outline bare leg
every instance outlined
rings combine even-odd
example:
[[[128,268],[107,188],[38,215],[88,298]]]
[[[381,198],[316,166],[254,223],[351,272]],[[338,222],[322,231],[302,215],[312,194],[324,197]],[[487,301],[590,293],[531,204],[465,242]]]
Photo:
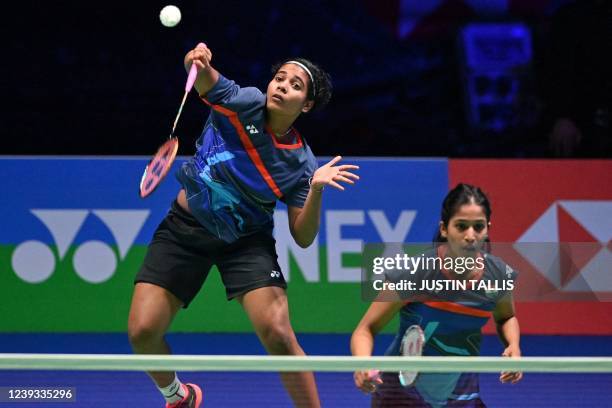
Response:
[[[134,352],[138,354],[171,354],[170,349],[164,337],[174,317],[182,305],[181,301],[165,289],[152,284],[140,282],[135,285],[128,322],[128,336]],[[159,387],[168,386],[175,378],[175,372],[149,372],[148,374]]]
[[[285,291],[278,287],[264,287],[249,292],[238,299],[249,317],[260,340],[268,352],[273,355],[292,355],[301,356],[305,355],[297,340],[289,319],[289,309]],[[296,407],[320,407],[319,397],[313,373],[309,372],[300,372],[298,373],[281,373],[281,378],[285,387],[290,395]]]

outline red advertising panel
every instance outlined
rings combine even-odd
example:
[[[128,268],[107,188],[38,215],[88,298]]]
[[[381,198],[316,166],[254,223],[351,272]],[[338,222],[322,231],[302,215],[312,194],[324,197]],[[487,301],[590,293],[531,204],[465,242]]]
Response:
[[[612,334],[612,160],[449,160],[449,180],[451,188],[460,182],[477,185],[485,191],[491,200],[492,212],[491,241],[512,243],[514,252],[511,263],[520,273],[519,286],[555,294],[554,301],[532,298],[517,301],[517,313],[523,333],[542,334]],[[495,332],[491,323],[487,327],[487,333]],[[560,247],[573,249],[559,251]]]

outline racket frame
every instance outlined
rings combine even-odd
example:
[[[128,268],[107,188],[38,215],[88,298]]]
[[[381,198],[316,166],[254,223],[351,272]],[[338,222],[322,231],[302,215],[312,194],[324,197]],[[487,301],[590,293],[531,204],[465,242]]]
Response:
[[[145,198],[151,194],[159,185],[170,169],[177,154],[179,145],[177,137],[172,137],[160,146],[155,154],[146,166],[140,181],[139,192],[141,198]],[[162,165],[161,169],[157,168]]]
[[[412,325],[406,329],[400,343],[400,354],[403,356],[421,356],[422,354],[425,343],[425,336],[423,331],[419,325]],[[399,371],[398,376],[400,383],[404,387],[409,387],[415,382],[419,372],[405,371]],[[414,348],[411,349],[411,344]],[[416,337],[412,339],[415,335]]]
[[[178,139],[174,134],[176,127],[189,93],[193,86],[197,77],[197,69],[196,64],[192,64],[189,71],[187,80],[184,89],[183,97],[173,124],[169,139],[163,144],[159,148],[145,169],[141,178],[139,188],[140,198],[145,198],[153,192],[165,177],[172,165],[176,156],[178,149]],[[158,172],[155,166],[159,163],[155,159],[165,159],[162,170]],[[165,153],[170,145],[172,149],[170,156]],[[199,43],[198,46],[205,46],[205,43]],[[148,177],[152,174],[156,177]]]

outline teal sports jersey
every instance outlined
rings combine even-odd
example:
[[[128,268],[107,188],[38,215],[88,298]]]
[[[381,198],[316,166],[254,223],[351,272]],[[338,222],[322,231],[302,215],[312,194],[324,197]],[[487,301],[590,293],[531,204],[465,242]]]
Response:
[[[282,145],[266,126],[266,95],[256,88],[250,87],[242,88],[234,82],[220,75],[218,81],[210,91],[202,98],[212,109],[200,137],[197,142],[195,155],[181,167],[177,174],[177,178],[185,190],[190,210],[196,219],[214,235],[228,243],[256,232],[266,231],[272,234],[273,224],[273,213],[278,199],[290,206],[303,207],[309,190],[309,181],[317,167],[317,161],[306,142],[294,127],[285,138],[288,143]]]
[[[400,326],[396,337],[386,354],[399,355],[399,344],[406,329],[415,324],[420,326],[425,333],[426,339],[424,355],[467,356],[478,356],[481,337],[481,330],[488,320],[496,306],[497,302],[510,292],[506,290],[491,291],[483,290],[452,291],[438,290],[426,290],[415,293],[420,301],[406,300],[400,312]],[[493,254],[483,253],[484,268],[470,280],[498,282],[516,280],[519,273]],[[457,279],[449,275],[449,272],[435,268],[419,269],[413,273],[402,270],[392,270],[385,273],[386,281],[395,282],[407,279],[417,283],[420,288],[421,281]],[[432,258],[435,256],[444,258],[444,251],[441,246],[436,249],[425,253],[424,257]],[[400,293],[400,299],[406,297]]]
[[[406,329],[412,325],[418,325],[424,330],[425,340],[423,356],[480,356],[481,329],[488,321],[497,304],[510,291],[482,291],[469,291],[461,295],[453,294],[443,291],[420,293],[422,301],[418,302],[406,301],[400,312],[399,330],[384,355],[400,355],[400,343]],[[474,373],[420,373],[414,384],[414,389],[429,404],[434,407],[447,405],[450,400],[464,401],[466,407],[480,405],[478,375]],[[475,279],[482,281],[491,281],[516,280],[518,273],[498,257],[484,253],[484,268]],[[386,273],[386,279],[391,282],[407,279],[418,283],[422,280],[449,279],[448,272],[433,268],[428,270],[419,269],[413,274],[394,270]],[[425,256],[443,256],[444,251],[439,246],[437,251],[427,252]]]

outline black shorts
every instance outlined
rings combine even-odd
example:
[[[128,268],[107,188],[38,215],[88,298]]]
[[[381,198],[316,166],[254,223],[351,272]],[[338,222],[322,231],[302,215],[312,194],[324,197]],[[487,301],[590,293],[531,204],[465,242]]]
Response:
[[[167,215],[158,227],[149,246],[142,266],[135,278],[135,282],[147,282],[165,288],[181,300],[186,308],[201,288],[212,266],[216,265],[220,272],[228,300],[258,288],[272,286],[286,288],[287,284],[278,264],[274,238],[267,232],[256,233],[240,239],[230,244],[214,236],[175,201]]]

